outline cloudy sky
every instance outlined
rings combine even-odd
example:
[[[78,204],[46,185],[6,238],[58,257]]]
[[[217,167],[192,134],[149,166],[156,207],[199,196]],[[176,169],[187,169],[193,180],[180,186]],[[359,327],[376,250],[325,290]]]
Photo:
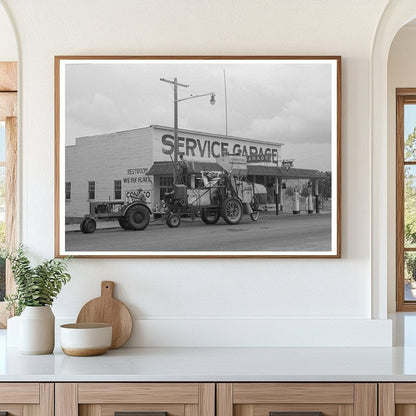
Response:
[[[159,79],[177,77],[179,83],[188,84],[189,88],[179,88],[179,99],[194,94],[216,92],[216,105],[209,105],[210,97],[197,98],[179,103],[179,128],[195,130],[220,134],[225,134],[225,116],[224,69],[226,74],[228,106],[228,135],[283,143],[283,159],[295,159],[295,167],[331,170],[331,65],[327,63],[302,63],[294,61],[287,64],[278,61],[262,63],[251,61],[205,62],[197,63],[190,61],[173,62],[147,61],[127,63],[103,63],[95,64],[77,63],[66,65],[65,76],[65,140],[67,145],[74,144],[76,137],[99,134],[144,127],[154,124],[173,126],[173,87]]]

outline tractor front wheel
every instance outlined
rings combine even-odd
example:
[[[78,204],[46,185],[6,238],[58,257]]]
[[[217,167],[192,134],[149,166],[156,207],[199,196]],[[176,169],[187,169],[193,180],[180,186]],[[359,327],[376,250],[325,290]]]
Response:
[[[226,223],[233,225],[240,223],[243,213],[243,209],[242,204],[239,199],[233,197],[229,197],[224,200],[221,209],[222,215]]]
[[[257,221],[259,218],[259,211],[253,211],[250,215],[251,220],[253,221]]]
[[[166,222],[169,228],[176,228],[180,225],[181,221],[181,219],[179,215],[175,214],[169,214],[166,220]]]
[[[205,208],[201,210],[201,218],[204,223],[209,225],[216,224],[220,218],[220,214],[218,210],[219,209]]]
[[[81,231],[86,234],[94,233],[94,232],[96,229],[96,223],[95,219],[91,218],[86,218],[81,222],[80,227]]]
[[[130,229],[135,231],[144,230],[148,225],[150,221],[150,214],[148,210],[145,206],[141,205],[134,205],[127,209],[125,214],[123,223],[125,223],[126,229]],[[122,227],[121,223],[120,224]]]

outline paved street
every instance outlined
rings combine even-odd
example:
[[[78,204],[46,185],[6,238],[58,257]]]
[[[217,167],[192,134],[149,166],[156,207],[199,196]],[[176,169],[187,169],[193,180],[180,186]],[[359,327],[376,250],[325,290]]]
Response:
[[[270,212],[261,214],[257,222],[251,221],[250,217],[245,215],[241,223],[233,226],[227,225],[221,218],[216,225],[206,225],[197,217],[194,222],[189,219],[183,219],[179,228],[171,229],[163,222],[159,221],[150,225],[143,231],[125,231],[120,228],[98,229],[92,234],[84,234],[80,232],[66,232],[66,250],[71,251],[329,251],[331,239],[331,214],[294,216],[290,215],[284,215],[276,216]]]

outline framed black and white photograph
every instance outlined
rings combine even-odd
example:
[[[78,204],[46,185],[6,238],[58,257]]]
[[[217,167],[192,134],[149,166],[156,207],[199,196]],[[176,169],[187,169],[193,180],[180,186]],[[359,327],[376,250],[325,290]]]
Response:
[[[55,242],[56,256],[120,257],[340,257],[341,113],[341,57],[235,57],[121,57],[57,56],[55,60],[55,103],[56,159]]]

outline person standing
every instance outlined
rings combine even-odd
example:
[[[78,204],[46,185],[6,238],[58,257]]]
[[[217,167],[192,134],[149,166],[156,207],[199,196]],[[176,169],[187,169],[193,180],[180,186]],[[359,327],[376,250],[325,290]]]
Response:
[[[181,183],[184,184],[189,187],[189,174],[188,165],[186,161],[185,162],[184,157],[181,153],[180,157],[179,170],[180,175],[179,175]]]

